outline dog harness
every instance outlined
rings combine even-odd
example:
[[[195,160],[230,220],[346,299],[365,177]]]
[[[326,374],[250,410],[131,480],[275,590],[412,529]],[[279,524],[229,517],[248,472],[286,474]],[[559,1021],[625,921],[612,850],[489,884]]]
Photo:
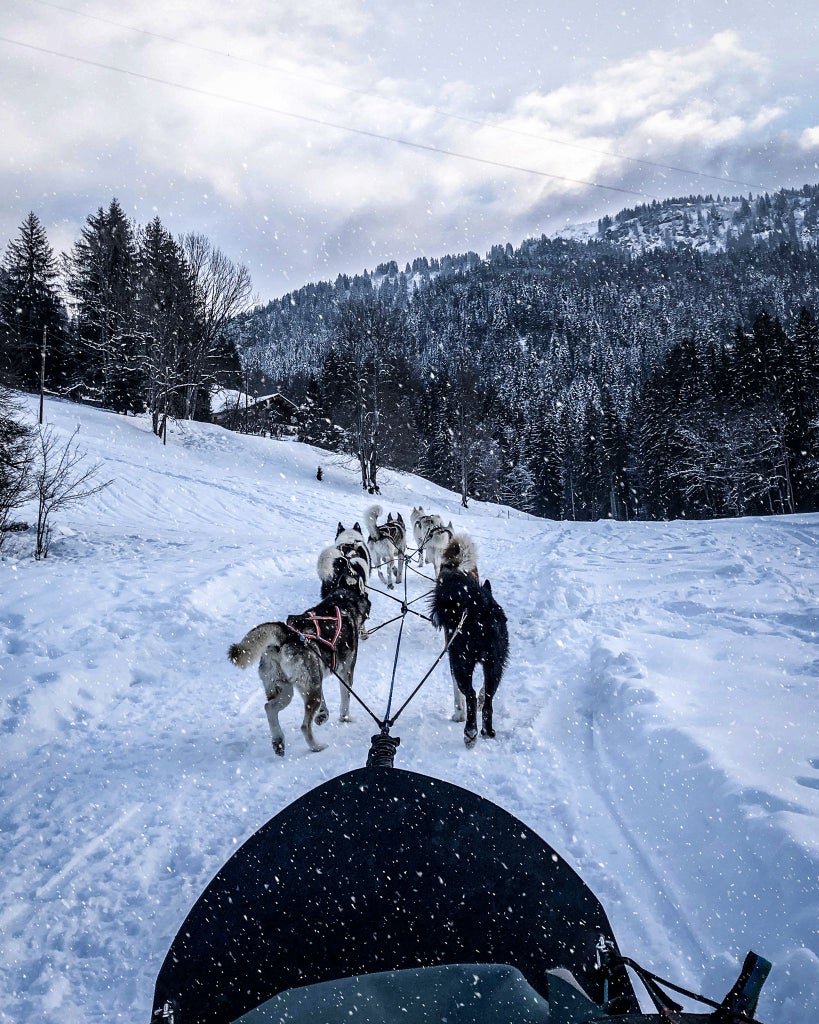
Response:
[[[342,619],[339,607],[335,606],[335,615],[325,616],[318,616],[311,610],[301,615],[290,615],[285,622],[286,627],[291,630],[302,643],[313,641],[325,647],[330,651],[331,659],[330,668],[335,671],[336,661],[336,647],[342,628]],[[326,623],[331,623],[330,627],[322,632],[322,626]],[[313,633],[304,631],[311,626],[315,629]]]
[[[378,535],[378,539],[388,539],[397,548],[401,539],[405,533],[404,527],[398,521],[392,521],[377,526]]]
[[[351,572],[355,571],[352,566],[352,558],[356,558],[362,561],[366,561],[367,565],[371,567],[371,558],[369,549],[366,542],[362,541],[351,541],[336,545],[346,558]]]
[[[427,526],[425,529],[423,540],[421,544],[421,548],[425,547],[434,536],[445,533],[451,538],[453,534],[451,530],[447,526],[439,525]]]

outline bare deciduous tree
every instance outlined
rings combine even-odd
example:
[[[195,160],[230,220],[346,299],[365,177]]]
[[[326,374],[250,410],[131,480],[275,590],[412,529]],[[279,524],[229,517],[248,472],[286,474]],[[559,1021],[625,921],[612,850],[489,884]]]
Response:
[[[196,328],[188,343],[186,380],[183,390],[183,417],[189,419],[193,417],[198,389],[208,383],[208,364],[229,321],[246,308],[250,299],[252,287],[250,273],[244,265],[235,265],[203,235],[191,233],[182,237],[182,248],[189,271],[193,295]]]
[[[98,466],[85,465],[85,454],[76,442],[79,426],[75,429],[68,441],[63,444],[48,425],[38,430],[35,442],[35,466],[33,474],[32,489],[38,505],[35,558],[39,560],[47,557],[51,538],[51,527],[50,520],[53,513],[84,500],[106,488],[113,481],[97,482]]]

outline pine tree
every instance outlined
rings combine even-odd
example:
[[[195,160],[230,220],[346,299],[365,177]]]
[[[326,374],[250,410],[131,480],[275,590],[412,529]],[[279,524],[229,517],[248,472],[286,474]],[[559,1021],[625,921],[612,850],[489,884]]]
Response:
[[[786,437],[791,459],[795,507],[807,511],[815,511],[819,506],[819,495],[816,484],[819,479],[819,326],[806,308],[802,306],[788,351],[789,357],[784,368],[784,391],[783,398],[786,423]]]
[[[796,504],[792,467],[794,395],[788,393],[793,389],[795,353],[793,344],[778,319],[774,319],[763,309],[755,318],[751,335],[737,331],[733,357],[734,400],[737,411],[753,411],[757,425],[765,424],[766,435],[755,445],[757,453],[752,459],[755,474],[765,485],[761,488],[747,481],[747,491],[756,495],[762,507],[750,511],[794,511]]]
[[[533,513],[558,520],[562,513],[562,448],[559,415],[554,403],[544,403],[534,410],[534,419],[529,425],[526,447],[526,462],[533,476]]]
[[[604,510],[607,506],[607,486],[605,465],[607,461],[607,454],[604,448],[602,418],[600,411],[594,399],[590,398],[586,403],[579,426],[579,443],[580,459],[575,476],[576,508],[576,518],[588,521],[595,521],[605,514]]]
[[[140,371],[144,379],[146,405],[151,414],[154,433],[163,437],[169,416],[182,416],[184,409],[183,391],[185,386],[186,354],[194,324],[194,299],[191,277],[181,248],[167,231],[157,216],[143,231],[137,254],[136,322],[140,346]]]
[[[607,488],[609,505],[607,514],[614,519],[631,519],[629,504],[628,456],[628,446],[625,427],[616,409],[610,390],[606,387],[601,396],[601,434],[603,449],[605,453],[604,475]]]
[[[297,440],[328,450],[337,450],[340,440],[338,428],[334,427],[328,408],[329,404],[326,400],[325,388],[316,376],[311,376],[308,382],[305,395],[299,408],[299,424]]]
[[[60,387],[66,371],[66,314],[57,290],[58,266],[44,228],[32,211],[22,223],[18,237],[9,243],[3,262],[3,272],[0,290],[0,379],[34,391],[39,385],[44,334],[47,330],[46,382],[52,387]]]
[[[78,240],[65,260],[67,288],[74,300],[76,321],[75,334],[80,372],[85,393],[97,397],[103,406],[121,411],[135,411],[143,407],[135,306],[136,282],[136,248],[133,229],[117,201],[113,199],[107,211],[100,208],[88,217]]]
[[[29,486],[33,456],[33,430],[25,421],[23,410],[16,401],[14,393],[0,383],[0,548],[2,548],[8,529],[13,526],[11,519],[12,513],[26,503],[29,497]]]
[[[350,451],[358,460],[361,472],[362,488],[370,493],[378,493],[377,473],[383,462],[385,447],[385,400],[389,394],[390,380],[395,374],[399,319],[394,311],[386,310],[371,297],[350,299],[340,307],[331,365],[325,362],[325,374],[335,377],[338,397],[337,413],[343,417]]]

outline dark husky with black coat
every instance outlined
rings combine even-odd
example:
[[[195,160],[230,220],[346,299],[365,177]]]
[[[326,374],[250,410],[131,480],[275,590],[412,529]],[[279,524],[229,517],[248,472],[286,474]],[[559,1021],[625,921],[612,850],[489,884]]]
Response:
[[[360,631],[370,612],[370,602],[361,572],[345,558],[338,549],[333,548],[319,556],[319,572],[323,582],[323,600],[300,615],[289,616],[285,622],[270,622],[257,625],[238,643],[231,645],[228,652],[229,661],[244,669],[259,659],[259,673],[267,698],[265,707],[275,754],[284,756],[285,740],[278,718],[279,712],[291,702],[295,686],[303,696],[305,710],[301,729],[310,750],[319,751],[326,747],[315,740],[312,729],[313,723],[322,724],[329,716],[323,695],[323,680],[332,671],[339,677],[341,698],[340,719],[348,722],[350,695],[348,687],[352,688]]]
[[[473,746],[477,738],[477,710],[480,705],[482,717],[481,736],[494,738],[493,715],[493,699],[499,685],[508,657],[509,646],[507,620],[503,609],[493,596],[489,580],[479,583],[474,542],[466,534],[456,534],[443,551],[440,570],[430,605],[432,623],[439,629],[443,628],[449,646],[448,657],[455,690],[455,721],[465,721],[464,738],[467,747]],[[474,692],[473,675],[477,663],[482,663],[484,683],[479,696]],[[463,617],[462,629],[456,632]]]

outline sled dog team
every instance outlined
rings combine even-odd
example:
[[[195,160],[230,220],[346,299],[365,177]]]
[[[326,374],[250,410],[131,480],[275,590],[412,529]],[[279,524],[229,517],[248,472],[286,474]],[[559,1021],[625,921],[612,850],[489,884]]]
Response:
[[[323,681],[332,673],[340,679],[340,721],[350,721],[349,705],[360,636],[371,609],[368,591],[371,568],[375,567],[380,580],[390,589],[402,582],[407,548],[405,523],[400,513],[378,523],[383,508],[376,504],[365,511],[366,536],[358,522],[348,529],[339,522],[334,542],[320,553],[317,564],[321,601],[302,613],[288,616],[286,620],[258,624],[228,650],[229,661],[244,669],[257,661],[266,699],[265,707],[275,754],[284,756],[285,741],[278,713],[291,702],[295,688],[303,697],[304,713],[301,730],[310,749],[318,752],[326,747],[314,737],[313,726],[323,724],[330,717],[323,693]],[[478,732],[477,718],[480,710],[482,736],[494,737],[493,702],[508,656],[507,616],[492,594],[489,579],[480,584],[475,545],[471,538],[421,507],[413,508],[410,521],[420,564],[432,564],[437,580],[428,606],[433,625],[445,632],[456,707],[452,720],[465,722],[464,739],[468,748],[476,743]],[[483,686],[477,695],[472,682],[477,663],[483,666]]]

